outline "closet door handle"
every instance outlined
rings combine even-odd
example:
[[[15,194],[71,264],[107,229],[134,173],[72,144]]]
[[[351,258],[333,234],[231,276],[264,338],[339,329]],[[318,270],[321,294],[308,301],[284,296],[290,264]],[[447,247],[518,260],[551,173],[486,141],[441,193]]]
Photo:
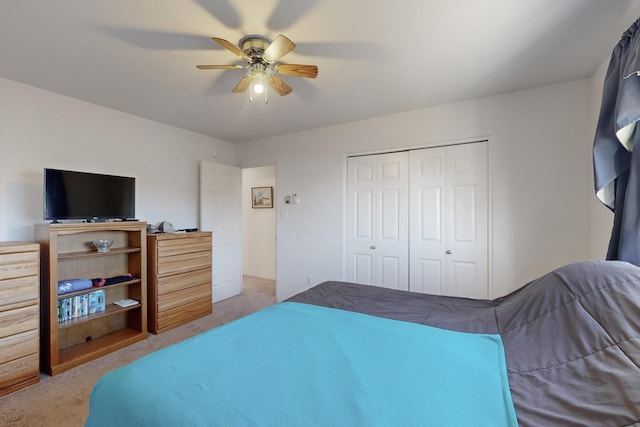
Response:
[[[377,246],[373,245],[369,247],[371,248],[370,249],[374,250],[377,248],[375,247]]]
[[[452,251],[450,250],[446,250],[445,252],[447,255],[452,254]]]

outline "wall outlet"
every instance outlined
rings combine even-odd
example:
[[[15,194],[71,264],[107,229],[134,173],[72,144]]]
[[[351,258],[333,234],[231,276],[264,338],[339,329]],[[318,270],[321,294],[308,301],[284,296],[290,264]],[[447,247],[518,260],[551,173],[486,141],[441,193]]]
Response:
[[[312,284],[312,276],[307,276],[307,285],[311,286]]]

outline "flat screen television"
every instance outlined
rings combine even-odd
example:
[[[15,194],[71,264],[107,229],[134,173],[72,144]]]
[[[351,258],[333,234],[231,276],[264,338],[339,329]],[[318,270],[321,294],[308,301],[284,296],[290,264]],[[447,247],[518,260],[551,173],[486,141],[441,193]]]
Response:
[[[44,172],[44,219],[53,221],[81,219],[91,221],[96,221],[116,219],[125,220],[135,218],[135,178],[46,168]]]

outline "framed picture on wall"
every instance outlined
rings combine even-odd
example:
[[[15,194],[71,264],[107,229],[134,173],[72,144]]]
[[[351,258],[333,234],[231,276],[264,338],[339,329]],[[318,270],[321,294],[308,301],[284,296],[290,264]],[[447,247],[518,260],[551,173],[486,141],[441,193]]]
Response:
[[[273,187],[251,187],[252,203],[252,208],[273,208]]]

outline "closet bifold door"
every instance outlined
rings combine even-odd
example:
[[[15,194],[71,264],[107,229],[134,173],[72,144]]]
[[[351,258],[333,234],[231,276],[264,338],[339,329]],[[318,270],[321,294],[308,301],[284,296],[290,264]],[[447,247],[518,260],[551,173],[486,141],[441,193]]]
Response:
[[[488,298],[488,191],[487,142],[478,142],[451,146],[414,150],[410,151],[410,197],[410,239],[410,290],[424,293],[475,298]]]
[[[408,156],[407,152],[352,157],[348,158],[347,213],[346,263],[347,279],[353,282],[390,288],[408,290]]]

